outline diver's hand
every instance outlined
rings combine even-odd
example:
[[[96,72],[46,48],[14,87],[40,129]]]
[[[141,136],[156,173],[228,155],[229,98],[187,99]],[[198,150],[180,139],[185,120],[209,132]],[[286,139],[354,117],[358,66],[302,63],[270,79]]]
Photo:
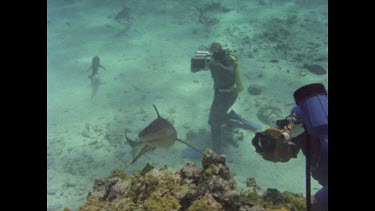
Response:
[[[227,70],[228,68],[222,64],[220,62],[213,59],[211,59],[209,63],[209,67],[214,69],[218,69]]]
[[[220,64],[218,62],[213,59],[210,59],[209,63],[209,67],[212,68],[214,68],[218,66]]]

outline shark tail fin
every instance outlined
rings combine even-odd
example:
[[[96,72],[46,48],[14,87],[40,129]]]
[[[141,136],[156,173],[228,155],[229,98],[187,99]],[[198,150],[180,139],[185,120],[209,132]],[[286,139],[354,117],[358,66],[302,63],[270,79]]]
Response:
[[[140,143],[141,142],[137,142],[130,139],[127,135],[127,128],[125,131],[125,137],[128,143],[131,147],[132,151],[132,156],[134,160],[135,155],[134,148],[138,146]]]

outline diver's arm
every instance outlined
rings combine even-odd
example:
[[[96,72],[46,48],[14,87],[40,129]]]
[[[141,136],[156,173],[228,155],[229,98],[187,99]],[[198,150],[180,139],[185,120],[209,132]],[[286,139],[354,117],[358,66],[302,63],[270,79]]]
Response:
[[[236,68],[236,66],[232,59],[228,58],[226,59],[225,60],[225,64],[226,64],[228,65],[223,65],[223,64],[219,62],[218,65],[221,69],[222,67],[222,70],[232,72],[234,72]]]
[[[105,70],[107,69],[103,66],[101,64],[100,67],[104,69]]]
[[[217,65],[224,70],[226,71],[233,72],[234,70],[234,66],[233,65],[227,66],[224,65],[220,63]]]
[[[226,66],[220,62],[213,59],[212,59],[209,64],[210,69],[214,69],[218,70],[234,72],[235,70],[235,65],[233,61],[231,60],[227,60],[224,62],[230,65]]]

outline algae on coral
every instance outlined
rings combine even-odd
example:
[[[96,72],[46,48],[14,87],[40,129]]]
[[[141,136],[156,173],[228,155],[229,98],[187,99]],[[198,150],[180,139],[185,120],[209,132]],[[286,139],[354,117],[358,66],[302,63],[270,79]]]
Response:
[[[248,187],[239,194],[236,183],[228,167],[225,163],[225,156],[216,154],[211,150],[206,150],[202,160],[203,168],[199,167],[193,163],[189,162],[182,168],[176,172],[172,172],[165,166],[161,168],[155,167],[148,165],[140,172],[135,172],[132,176],[128,176],[123,169],[114,169],[107,178],[99,178],[95,180],[95,184],[87,198],[86,203],[80,207],[80,211],[99,210],[179,210],[183,211],[202,210],[206,211],[215,210],[227,210],[231,211],[244,210],[248,208],[256,207],[268,210],[293,210],[297,211],[306,209],[303,196],[287,192],[281,193],[276,190],[269,189],[266,193],[262,193],[261,189],[256,183],[254,178],[248,178],[246,182]]]

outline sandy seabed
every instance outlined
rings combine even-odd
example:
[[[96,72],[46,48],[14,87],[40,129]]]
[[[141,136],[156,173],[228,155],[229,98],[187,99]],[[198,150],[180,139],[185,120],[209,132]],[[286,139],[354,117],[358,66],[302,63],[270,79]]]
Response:
[[[171,121],[177,130],[179,138],[198,146],[205,146],[204,140],[187,140],[187,134],[197,133],[209,135],[208,115],[213,97],[213,83],[209,71],[203,71],[193,74],[190,70],[190,59],[199,46],[207,46],[214,41],[219,41],[234,52],[239,59],[239,65],[246,89],[250,85],[260,87],[261,95],[250,95],[245,89],[232,108],[244,117],[266,128],[272,125],[259,119],[257,115],[262,109],[273,108],[273,119],[282,118],[289,114],[294,105],[292,94],[297,88],[310,83],[322,83],[328,88],[328,74],[318,75],[304,69],[303,64],[319,64],[328,71],[327,4],[323,2],[304,4],[298,1],[250,1],[246,0],[226,1],[188,1],[161,0],[155,1],[138,0],[120,1],[78,0],[54,1],[48,0],[47,50],[47,98],[47,210],[62,210],[65,206],[75,210],[84,202],[96,176],[107,176],[114,167],[124,168],[129,174],[142,169],[147,162],[157,166],[165,166],[177,170],[189,160],[181,157],[181,153],[187,146],[177,143],[168,149],[157,149],[142,156],[134,165],[130,165],[133,153],[124,138],[124,131],[128,128],[128,135],[133,138],[156,117],[152,104],[156,105],[161,116]],[[244,140],[225,146],[229,166],[234,173],[239,189],[243,188],[247,177],[255,177],[258,184],[265,188],[272,187],[280,190],[304,193],[305,183],[305,160],[302,154],[286,163],[273,163],[265,161],[256,153],[251,143],[254,132],[241,130]],[[93,99],[88,70],[93,56],[99,56],[106,70],[99,70],[100,85]],[[311,189],[315,192],[321,187],[313,179]]]

